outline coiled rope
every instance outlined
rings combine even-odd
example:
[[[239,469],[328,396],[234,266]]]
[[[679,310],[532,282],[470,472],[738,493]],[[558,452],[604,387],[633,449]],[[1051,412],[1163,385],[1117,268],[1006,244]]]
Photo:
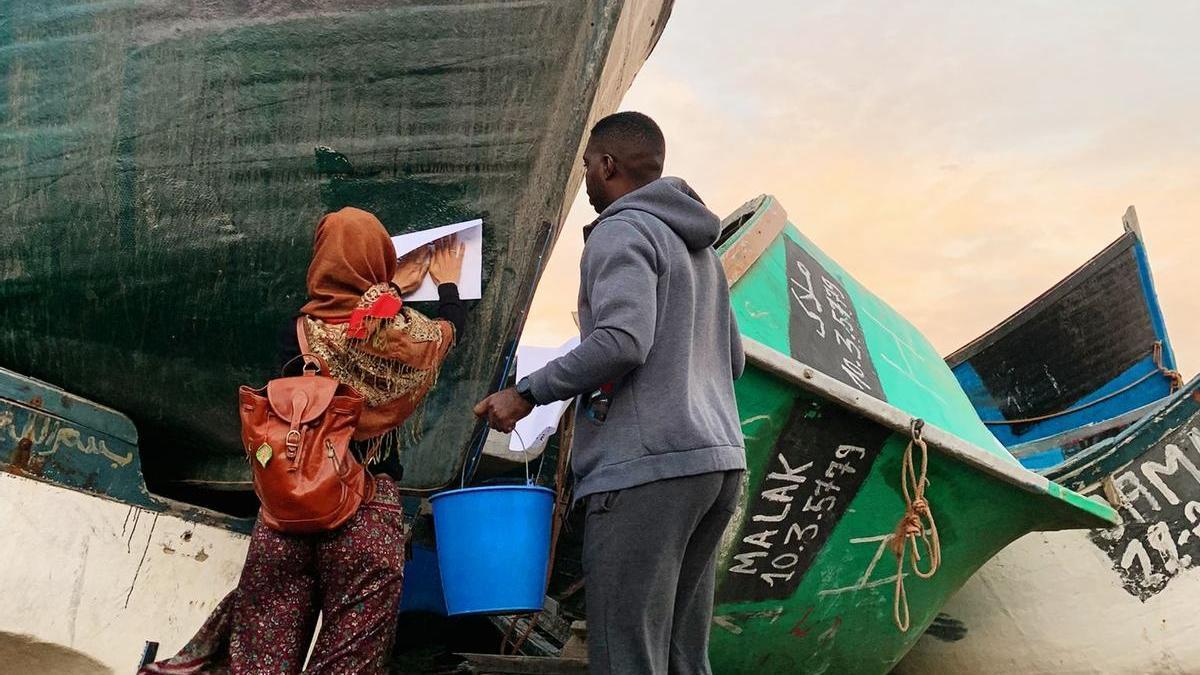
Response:
[[[1170,382],[1170,392],[1174,393],[1183,387],[1185,383],[1182,375],[1178,370],[1166,368],[1163,363],[1163,351],[1164,347],[1162,341],[1155,341],[1153,347],[1153,361],[1157,368]]]
[[[894,597],[894,619],[897,626],[904,633],[910,626],[910,612],[904,580],[905,555],[911,550],[911,569],[916,576],[923,579],[931,578],[941,566],[941,549],[936,523],[925,495],[927,485],[928,449],[922,437],[924,420],[914,419],[910,424],[910,440],[905,449],[902,462],[901,486],[905,504],[905,512],[891,537],[890,546],[897,558],[897,570]],[[918,546],[918,536],[923,543],[929,558],[928,568],[924,571],[917,565],[921,558]],[[920,450],[920,472],[916,471],[913,456],[914,446]]]

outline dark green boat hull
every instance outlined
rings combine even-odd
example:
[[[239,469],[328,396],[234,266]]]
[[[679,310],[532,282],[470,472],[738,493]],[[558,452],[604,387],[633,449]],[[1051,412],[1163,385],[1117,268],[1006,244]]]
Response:
[[[234,401],[238,384],[263,382],[274,373],[277,331],[302,303],[313,228],[321,213],[350,204],[375,211],[393,234],[481,215],[485,220],[485,297],[471,308],[469,336],[454,350],[416,432],[419,441],[404,450],[408,488],[433,489],[455,478],[476,428],[469,406],[494,386],[529,305],[531,290],[580,179],[576,158],[589,121],[613,109],[664,26],[671,0],[413,4],[387,0],[293,3],[70,3],[31,1],[7,3],[0,24],[0,366],[59,385],[129,415],[138,426],[143,467],[152,490],[187,495],[186,487],[246,488]]]

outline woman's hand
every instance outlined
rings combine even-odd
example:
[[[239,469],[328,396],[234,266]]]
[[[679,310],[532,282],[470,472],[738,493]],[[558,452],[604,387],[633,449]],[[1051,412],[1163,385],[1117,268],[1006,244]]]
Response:
[[[399,259],[396,273],[391,281],[400,288],[402,295],[408,294],[419,288],[430,268],[432,255],[429,246],[421,246]]]
[[[460,281],[465,251],[465,243],[461,242],[455,234],[438,240],[433,243],[432,259],[429,268],[429,273],[435,284],[452,283],[456,284]]]

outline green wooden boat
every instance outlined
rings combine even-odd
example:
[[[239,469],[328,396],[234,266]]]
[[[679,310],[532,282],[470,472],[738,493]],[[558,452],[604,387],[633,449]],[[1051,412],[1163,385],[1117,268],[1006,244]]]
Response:
[[[803,236],[774,197],[762,196],[729,216],[719,248],[732,286],[732,301],[747,347],[749,368],[736,387],[749,464],[745,498],[721,549],[711,654],[715,672],[886,674],[921,635],[948,596],[997,551],[1027,532],[1104,526],[1115,521],[1114,511],[1022,468],[984,426],[951,371],[918,330],[861,285]],[[907,506],[901,490],[902,460],[917,418],[929,450],[927,498],[940,540],[940,567],[931,578],[919,578],[905,562],[906,602],[896,603],[897,560],[889,545]],[[895,625],[906,604],[912,618],[906,632]],[[931,559],[922,546],[920,568],[927,569]]]
[[[223,501],[214,489],[249,490],[249,476],[240,447],[234,393],[239,384],[262,382],[276,371],[275,342],[279,328],[302,303],[313,229],[322,212],[351,204],[375,211],[393,234],[483,216],[486,278],[468,336],[457,348],[427,406],[420,442],[406,450],[406,488],[432,490],[456,478],[477,427],[464,402],[478,400],[496,385],[522,324],[532,290],[582,177],[577,159],[590,122],[614,109],[666,25],[672,0],[583,0],[568,2],[505,2],[377,0],[290,2],[80,2],[61,0],[9,0],[0,11],[0,367],[50,383],[128,415],[136,425],[145,478],[155,492],[206,504]],[[96,484],[108,478],[81,474],[76,486]]]

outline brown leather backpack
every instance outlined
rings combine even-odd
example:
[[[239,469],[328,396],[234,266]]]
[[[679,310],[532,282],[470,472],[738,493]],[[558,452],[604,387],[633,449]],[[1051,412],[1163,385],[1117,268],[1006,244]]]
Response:
[[[374,481],[350,450],[349,445],[364,404],[364,398],[352,388],[320,373],[326,370],[320,358],[310,353],[300,318],[296,325],[303,365],[301,376],[272,379],[261,389],[240,386],[239,397],[242,439],[253,474],[254,487],[261,503],[260,517],[267,526],[285,533],[308,534],[335,529],[352,517],[360,505],[373,497]]]

